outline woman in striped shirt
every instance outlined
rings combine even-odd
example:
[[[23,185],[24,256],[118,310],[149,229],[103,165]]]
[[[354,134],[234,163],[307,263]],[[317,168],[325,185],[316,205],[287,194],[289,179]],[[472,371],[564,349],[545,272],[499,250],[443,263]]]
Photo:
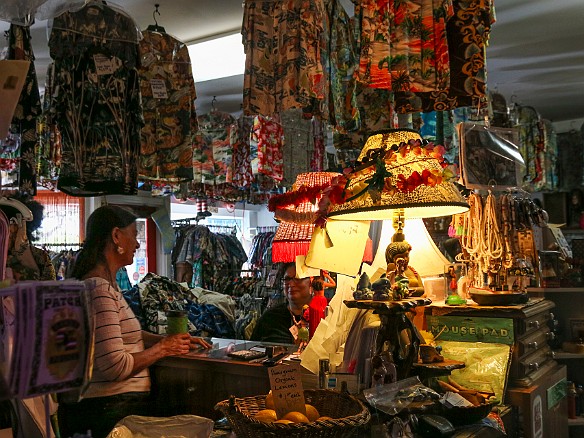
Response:
[[[150,379],[148,367],[166,356],[186,354],[192,348],[198,347],[210,348],[209,344],[202,339],[185,334],[162,336],[142,331],[139,322],[118,288],[115,280],[118,269],[132,263],[135,251],[140,247],[137,241],[136,217],[124,208],[113,206],[102,206],[94,211],[88,219],[86,237],[83,248],[78,256],[73,273],[74,277],[85,281],[88,288],[91,292],[93,312],[95,319],[95,344],[93,374],[88,388],[81,401],[71,403],[61,402],[59,408],[59,424],[62,436],[67,437],[90,430],[93,438],[105,438],[117,422],[128,415],[149,415],[149,403]]]

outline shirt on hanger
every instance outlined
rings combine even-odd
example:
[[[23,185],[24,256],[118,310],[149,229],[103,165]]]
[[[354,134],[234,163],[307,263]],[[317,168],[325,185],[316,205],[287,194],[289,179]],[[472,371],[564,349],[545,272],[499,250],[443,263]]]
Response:
[[[94,196],[108,194],[135,194],[137,190],[137,168],[141,129],[143,124],[137,68],[139,63],[138,48],[139,33],[134,22],[125,14],[101,3],[90,3],[77,11],[66,11],[55,18],[49,41],[50,54],[54,61],[55,75],[53,100],[54,120],[62,134],[62,161],[57,188],[68,194],[78,196]]]

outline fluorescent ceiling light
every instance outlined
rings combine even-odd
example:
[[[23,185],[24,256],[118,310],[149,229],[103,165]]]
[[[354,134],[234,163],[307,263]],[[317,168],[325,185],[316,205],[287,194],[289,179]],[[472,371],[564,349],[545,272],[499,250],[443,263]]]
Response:
[[[188,47],[195,83],[205,81],[243,74],[245,66],[245,56],[241,33],[230,35],[203,42],[190,45]]]

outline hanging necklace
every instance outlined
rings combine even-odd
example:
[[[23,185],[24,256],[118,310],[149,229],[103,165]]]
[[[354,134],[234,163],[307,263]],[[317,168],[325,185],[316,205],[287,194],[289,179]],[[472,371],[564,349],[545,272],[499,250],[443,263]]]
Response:
[[[292,321],[293,325],[300,326],[302,319],[302,315],[295,315],[291,310],[289,306],[288,309],[292,318]]]

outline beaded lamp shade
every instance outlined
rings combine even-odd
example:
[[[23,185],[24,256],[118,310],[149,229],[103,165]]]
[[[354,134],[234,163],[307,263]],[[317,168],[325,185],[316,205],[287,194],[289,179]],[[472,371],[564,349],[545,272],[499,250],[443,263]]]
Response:
[[[332,219],[345,220],[376,220],[391,219],[394,210],[403,210],[405,218],[423,218],[445,216],[460,213],[468,210],[469,206],[454,184],[448,180],[441,163],[440,147],[428,146],[423,145],[421,137],[416,131],[404,129],[382,131],[372,134],[368,139],[358,159],[361,164],[348,176],[349,180],[346,189],[347,201],[341,204],[333,204],[328,216]]]

